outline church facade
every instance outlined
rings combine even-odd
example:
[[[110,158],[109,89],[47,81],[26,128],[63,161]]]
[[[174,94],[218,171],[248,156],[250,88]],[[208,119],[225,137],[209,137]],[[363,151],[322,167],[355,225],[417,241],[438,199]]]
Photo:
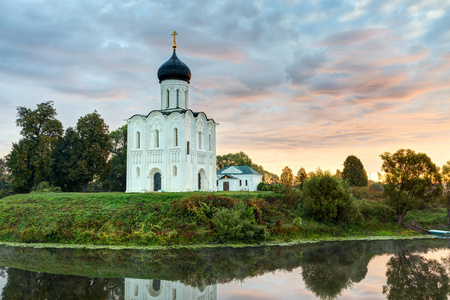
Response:
[[[148,192],[157,191],[174,192],[197,191],[216,191],[216,123],[203,112],[195,112],[189,109],[189,85],[191,77],[191,72],[188,66],[179,59],[176,54],[175,31],[172,57],[160,67],[158,71],[161,93],[160,100],[161,109],[152,111],[146,115],[136,114],[127,120],[128,129],[127,168],[127,192]]]

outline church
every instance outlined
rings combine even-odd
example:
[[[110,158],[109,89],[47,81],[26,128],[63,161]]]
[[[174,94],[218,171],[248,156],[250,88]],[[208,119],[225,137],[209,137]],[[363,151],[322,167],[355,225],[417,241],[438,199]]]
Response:
[[[154,191],[175,192],[200,191],[216,191],[216,127],[217,123],[203,112],[194,112],[189,107],[189,85],[191,78],[191,72],[188,66],[179,59],[176,54],[176,32],[173,31],[173,53],[170,59],[159,67],[157,75],[160,85],[160,105],[161,109],[152,111],[146,115],[136,114],[127,120],[128,131],[127,162],[127,187],[126,192],[150,192]]]

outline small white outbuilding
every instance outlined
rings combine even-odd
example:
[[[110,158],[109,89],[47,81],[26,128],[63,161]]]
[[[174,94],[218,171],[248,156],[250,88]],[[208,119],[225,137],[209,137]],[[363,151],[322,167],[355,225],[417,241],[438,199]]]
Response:
[[[248,166],[229,166],[217,171],[217,191],[256,191],[258,185],[262,180],[263,175]]]

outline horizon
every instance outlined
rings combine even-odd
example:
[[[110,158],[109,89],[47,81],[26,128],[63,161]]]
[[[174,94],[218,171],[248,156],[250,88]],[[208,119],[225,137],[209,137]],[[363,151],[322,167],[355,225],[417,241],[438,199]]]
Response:
[[[393,153],[402,148],[424,153],[439,167],[450,160],[450,82],[450,1],[357,1],[353,3],[306,2],[293,0],[277,1],[214,1],[206,3],[180,3],[174,0],[149,2],[121,1],[104,2],[88,1],[69,3],[56,1],[15,3],[7,1],[0,3],[0,50],[3,58],[0,69],[0,102],[2,106],[0,121],[0,158],[10,153],[12,142],[18,142],[20,129],[15,124],[18,105],[34,109],[39,102],[54,101],[58,119],[62,122],[64,129],[75,126],[78,118],[97,110],[112,131],[125,124],[124,120],[135,114],[146,114],[160,107],[160,91],[156,70],[172,56],[172,31],[177,30],[177,55],[191,70],[190,109],[203,112],[220,124],[217,128],[217,156],[243,151],[257,164],[278,175],[286,165],[295,173],[302,167],[308,172],[321,168],[334,174],[338,168],[342,172],[344,160],[352,154],[361,160],[370,179],[377,181],[382,162],[379,155],[385,152]]]

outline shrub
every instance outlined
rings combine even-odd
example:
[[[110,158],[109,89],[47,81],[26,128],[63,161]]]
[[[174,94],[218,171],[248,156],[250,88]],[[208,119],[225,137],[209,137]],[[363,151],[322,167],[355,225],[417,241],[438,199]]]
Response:
[[[339,221],[356,222],[362,219],[354,206],[353,199],[348,184],[334,176],[329,172],[322,172],[320,169],[315,175],[305,182],[303,189],[303,195],[304,207],[310,216],[318,220],[327,222],[328,221],[338,222]]]
[[[351,187],[351,191],[353,196],[357,199],[359,199],[359,200],[368,198],[368,187],[359,187],[353,186],[355,187]]]
[[[363,200],[358,203],[358,208],[361,213],[364,217],[364,219],[368,221],[372,220],[376,220],[382,223],[390,222],[394,222],[396,218],[394,210],[390,207],[386,205],[379,202],[373,201],[369,201]]]
[[[372,190],[380,192],[384,191],[383,190],[383,183],[379,182],[374,182],[369,185],[369,189]]]
[[[267,185],[263,182],[260,182],[257,186],[257,191],[263,191],[266,186]]]
[[[265,241],[268,235],[266,228],[264,226],[256,224],[252,208],[250,208],[243,203],[239,203],[232,208],[233,209],[221,208],[215,213],[212,219],[212,223],[217,234],[218,239],[222,242],[231,241],[238,241],[242,242],[255,241]]]

